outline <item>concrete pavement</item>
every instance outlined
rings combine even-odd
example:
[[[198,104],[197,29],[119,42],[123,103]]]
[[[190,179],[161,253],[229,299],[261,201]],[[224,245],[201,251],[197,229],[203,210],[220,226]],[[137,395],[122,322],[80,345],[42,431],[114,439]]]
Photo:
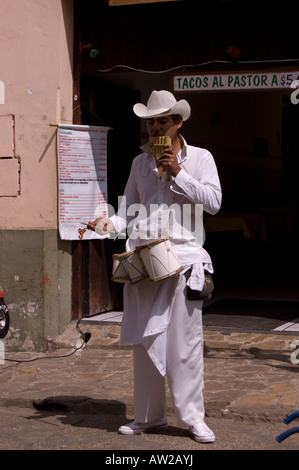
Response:
[[[1,382],[0,399],[0,406],[18,406],[45,409],[63,409],[73,411],[96,412],[106,410],[123,415],[125,420],[133,418],[133,387],[132,348],[119,346],[120,325],[116,323],[98,324],[79,323],[82,331],[91,333],[91,340],[80,349],[81,343],[80,334],[76,328],[76,322],[72,322],[63,334],[52,341],[49,353],[6,352],[4,364],[0,365]],[[291,346],[292,342],[297,340],[297,335],[246,333],[236,333],[224,334],[220,332],[205,330],[205,373],[206,413],[208,417],[220,417],[240,419],[252,422],[281,422],[285,416],[299,410],[299,364],[293,363],[291,357],[295,350]],[[167,392],[167,415],[173,415],[170,397]]]

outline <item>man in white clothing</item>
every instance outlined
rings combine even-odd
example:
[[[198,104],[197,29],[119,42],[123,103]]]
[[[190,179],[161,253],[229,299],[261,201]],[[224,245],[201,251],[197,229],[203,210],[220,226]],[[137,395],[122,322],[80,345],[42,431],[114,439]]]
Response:
[[[89,223],[89,228],[102,235],[108,232],[120,233],[129,228],[126,250],[130,251],[143,244],[158,239],[168,238],[172,249],[182,268],[181,272],[159,282],[146,278],[136,284],[126,283],[124,287],[124,309],[120,341],[125,344],[133,344],[134,364],[134,421],[120,427],[119,434],[131,434],[166,429],[167,421],[165,414],[165,375],[167,377],[174,408],[179,425],[189,428],[197,442],[214,442],[215,436],[205,423],[202,312],[202,298],[196,294],[203,290],[206,272],[213,272],[212,262],[209,255],[203,247],[205,237],[202,221],[202,210],[214,215],[220,209],[222,194],[217,170],[213,157],[207,150],[188,145],[179,132],[184,121],[190,117],[191,110],[186,100],[177,101],[171,92],[162,90],[152,92],[146,106],[140,103],[136,104],[133,109],[136,115],[146,120],[149,137],[171,137],[171,144],[156,161],[150,146],[147,144],[133,161],[125,191],[122,205],[116,214],[107,219],[99,219]],[[189,296],[190,291],[196,295]],[[162,176],[159,168],[163,170]]]

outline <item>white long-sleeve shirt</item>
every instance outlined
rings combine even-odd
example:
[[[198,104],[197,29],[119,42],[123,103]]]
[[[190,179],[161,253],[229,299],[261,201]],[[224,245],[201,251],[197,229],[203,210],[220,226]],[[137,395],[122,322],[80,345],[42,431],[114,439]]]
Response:
[[[201,290],[204,282],[204,268],[213,273],[211,257],[203,247],[205,236],[202,221],[202,211],[214,214],[220,209],[222,196],[218,173],[213,157],[209,151],[188,145],[182,137],[183,146],[178,156],[181,170],[176,177],[167,182],[165,174],[160,178],[158,174],[155,158],[150,152],[147,145],[142,148],[143,152],[134,159],[124,194],[123,203],[116,214],[110,217],[118,234],[128,228],[128,238],[126,244],[127,251],[131,251],[137,246],[168,235],[173,249],[183,267],[193,266],[192,273],[187,283],[191,288]],[[133,285],[128,284],[124,285],[124,311],[121,334],[121,342],[127,344],[143,343],[162,375],[166,372],[165,366],[166,331],[174,310],[186,308],[176,291],[186,282],[176,276],[161,282],[145,280]]]
[[[220,183],[214,159],[210,152],[204,149],[188,145],[182,137],[183,145],[178,157],[181,169],[177,176],[170,181],[166,181],[165,173],[159,178],[156,162],[147,145],[142,148],[143,152],[133,160],[130,174],[125,188],[123,202],[116,215],[110,218],[114,225],[117,233],[122,233],[127,227],[128,235],[126,246],[128,251],[147,241],[169,236],[173,249],[183,266],[200,263],[211,264],[210,257],[203,247],[205,236],[202,217],[203,211],[213,214],[217,213],[220,207],[222,196]]]

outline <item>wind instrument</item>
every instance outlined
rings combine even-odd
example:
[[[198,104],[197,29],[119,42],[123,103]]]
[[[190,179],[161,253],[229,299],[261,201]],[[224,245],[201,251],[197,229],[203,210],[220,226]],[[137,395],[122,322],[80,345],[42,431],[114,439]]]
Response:
[[[152,136],[154,137],[149,137],[149,144],[150,150],[153,154],[155,156],[156,162],[157,162],[160,157],[163,153],[166,148],[171,147],[172,143],[171,137],[167,136]],[[159,176],[160,178],[163,174],[163,168],[160,166],[158,169]],[[166,170],[166,180],[170,182],[170,174],[168,170]]]

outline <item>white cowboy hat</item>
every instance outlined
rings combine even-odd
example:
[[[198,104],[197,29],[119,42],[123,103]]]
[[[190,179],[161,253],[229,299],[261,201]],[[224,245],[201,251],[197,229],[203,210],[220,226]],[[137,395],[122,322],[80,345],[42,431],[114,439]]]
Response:
[[[151,94],[149,98],[146,106],[140,103],[138,103],[133,106],[133,110],[136,115],[141,118],[149,118],[172,115],[177,114],[181,115],[184,121],[185,121],[189,118],[191,113],[191,109],[189,103],[185,100],[176,101],[174,95],[168,91],[164,90],[158,91],[154,90]]]

